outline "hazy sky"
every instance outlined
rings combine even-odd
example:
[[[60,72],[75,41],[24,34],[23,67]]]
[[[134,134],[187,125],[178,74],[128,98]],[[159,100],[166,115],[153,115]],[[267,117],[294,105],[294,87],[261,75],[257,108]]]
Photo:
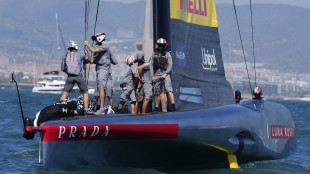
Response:
[[[299,6],[303,7],[308,8],[310,9],[310,0],[252,0],[252,3],[267,3],[282,4],[286,4],[295,6]],[[144,0],[104,0],[102,1],[107,1],[122,2],[127,3],[141,1],[146,1]],[[251,1],[249,0],[235,0],[236,5],[244,5],[249,3]],[[228,3],[232,4],[232,0],[215,0],[216,3]]]

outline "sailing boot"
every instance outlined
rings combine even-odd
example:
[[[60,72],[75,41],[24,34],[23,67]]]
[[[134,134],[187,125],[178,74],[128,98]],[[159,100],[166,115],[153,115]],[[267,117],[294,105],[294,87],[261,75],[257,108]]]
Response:
[[[105,115],[107,111],[107,108],[105,107],[102,108],[100,107],[101,108],[94,113],[96,115]]]
[[[171,110],[171,112],[175,112],[176,111],[175,104],[171,104],[170,112]]]
[[[158,113],[159,112],[159,108],[158,107],[154,107],[156,108],[152,111],[155,113]]]
[[[94,115],[94,112],[88,108],[84,108],[84,114],[87,115]]]

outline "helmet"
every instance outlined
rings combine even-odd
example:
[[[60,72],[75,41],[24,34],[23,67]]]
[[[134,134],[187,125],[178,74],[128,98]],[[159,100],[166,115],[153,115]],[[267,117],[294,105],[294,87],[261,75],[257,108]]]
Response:
[[[144,63],[145,61],[144,56],[143,56],[139,58],[137,58],[136,57],[135,62]]]
[[[129,65],[133,63],[134,63],[135,59],[135,57],[133,56],[129,56],[126,58],[126,62],[128,66]]]
[[[157,41],[157,44],[167,45],[167,41],[163,38],[159,38]]]
[[[77,50],[78,50],[78,46],[75,41],[71,40],[68,42],[68,49],[73,48]]]
[[[163,38],[159,38],[157,41],[157,49],[161,50],[159,51],[164,51],[165,50],[167,45],[167,41]]]
[[[106,36],[105,33],[100,32],[95,34],[90,38],[94,41],[95,40],[97,40],[99,42],[105,41]]]
[[[259,87],[255,87],[253,90],[253,92],[254,98],[259,99],[261,98],[262,94],[262,89]]]

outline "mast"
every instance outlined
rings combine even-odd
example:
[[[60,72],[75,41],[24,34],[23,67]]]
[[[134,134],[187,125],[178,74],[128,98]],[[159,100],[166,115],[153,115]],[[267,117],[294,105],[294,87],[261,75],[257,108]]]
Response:
[[[60,49],[59,42],[60,42],[59,39],[59,28],[58,24],[59,26],[58,21],[58,15],[56,12],[56,26],[57,40],[57,55],[58,59],[60,56],[60,52],[59,52],[61,48]]]
[[[56,12],[56,26],[57,40],[57,59],[61,58],[60,57],[60,53],[59,38],[59,31],[58,24],[59,26],[58,21],[58,15]]]
[[[60,54],[60,53],[61,47],[60,49],[59,42],[60,42],[59,39],[59,26],[58,19],[58,15],[56,12],[56,26],[57,40],[57,61],[59,58],[61,63]],[[61,69],[60,71],[59,69],[58,77],[59,77]]]
[[[171,49],[170,27],[170,0],[153,0],[153,41],[154,45],[159,38],[164,38],[168,42],[167,51],[170,51]]]

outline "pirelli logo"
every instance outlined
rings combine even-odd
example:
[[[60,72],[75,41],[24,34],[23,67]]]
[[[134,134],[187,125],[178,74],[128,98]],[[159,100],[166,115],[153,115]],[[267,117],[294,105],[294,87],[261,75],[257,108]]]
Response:
[[[192,23],[194,24],[212,27],[218,27],[214,0],[170,0],[170,10],[171,14],[170,15],[172,19],[179,19],[184,21],[188,23]]]

